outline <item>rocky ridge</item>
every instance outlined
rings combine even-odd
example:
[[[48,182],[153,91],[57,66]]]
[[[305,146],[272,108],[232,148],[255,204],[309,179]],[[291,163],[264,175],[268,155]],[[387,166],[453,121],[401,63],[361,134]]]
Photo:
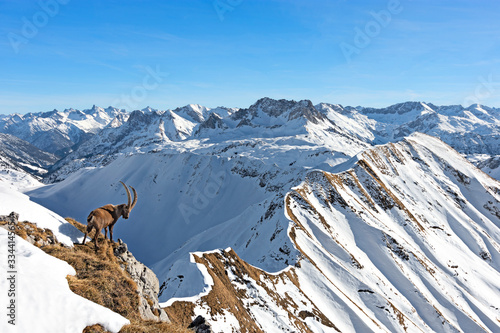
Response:
[[[117,244],[113,251],[117,258],[122,261],[121,268],[127,271],[130,276],[138,286],[138,291],[140,299],[140,305],[139,310],[143,320],[149,320],[167,322],[171,322],[165,312],[160,306],[158,301],[159,285],[158,279],[152,270],[137,260],[128,249],[127,245],[119,238]]]

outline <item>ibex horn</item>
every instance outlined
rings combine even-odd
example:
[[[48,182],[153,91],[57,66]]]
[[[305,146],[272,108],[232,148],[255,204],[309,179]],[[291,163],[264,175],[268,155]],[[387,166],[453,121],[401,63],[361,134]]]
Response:
[[[120,182],[124,187],[127,193],[128,201],[127,205],[129,208],[130,210],[131,204],[131,195],[129,190],[125,184],[121,181]]]

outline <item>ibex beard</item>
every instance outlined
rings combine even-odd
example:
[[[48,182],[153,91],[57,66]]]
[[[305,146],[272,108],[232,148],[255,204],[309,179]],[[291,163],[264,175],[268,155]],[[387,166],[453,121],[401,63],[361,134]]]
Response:
[[[120,182],[124,187],[127,193],[128,200],[127,204],[114,205],[110,204],[103,206],[92,211],[87,218],[87,226],[84,238],[82,244],[85,244],[87,235],[94,229],[95,231],[94,242],[96,249],[99,248],[97,241],[102,228],[104,228],[105,234],[105,239],[107,239],[107,232],[109,228],[111,242],[113,243],[113,228],[119,218],[122,217],[127,220],[131,211],[134,207],[137,201],[137,191],[131,186],[134,196],[133,201],[131,198],[131,194],[128,188],[121,180]]]

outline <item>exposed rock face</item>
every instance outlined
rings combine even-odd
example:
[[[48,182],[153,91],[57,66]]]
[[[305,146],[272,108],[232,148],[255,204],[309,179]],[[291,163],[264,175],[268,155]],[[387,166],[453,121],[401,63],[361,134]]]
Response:
[[[199,132],[205,129],[223,129],[228,127],[223,123],[222,118],[221,116],[215,113],[210,113],[210,114],[207,120],[200,124],[199,129],[196,131]]]
[[[188,329],[192,329],[194,332],[199,333],[212,333],[211,327],[207,324],[205,318],[199,314],[188,327]]]
[[[231,117],[236,120],[248,118],[249,115],[252,118],[259,117],[259,113],[262,112],[271,117],[277,118],[278,117],[283,116],[291,120],[302,117],[314,123],[318,123],[321,120],[327,118],[315,108],[311,101],[307,100],[302,100],[298,102],[291,100],[291,101],[283,99],[279,100],[275,100],[267,97],[259,100],[247,109],[240,109]]]
[[[15,212],[12,212],[8,215],[0,215],[0,221],[5,221],[11,223],[18,224],[19,214]]]
[[[138,287],[138,291],[140,298],[140,312],[142,319],[155,321],[170,322],[168,317],[164,310],[160,308],[157,296],[159,292],[159,283],[158,279],[152,270],[137,260],[128,249],[127,244],[120,239],[118,239],[118,246],[113,250],[116,257],[124,262],[120,266],[129,273],[131,277],[136,283]]]

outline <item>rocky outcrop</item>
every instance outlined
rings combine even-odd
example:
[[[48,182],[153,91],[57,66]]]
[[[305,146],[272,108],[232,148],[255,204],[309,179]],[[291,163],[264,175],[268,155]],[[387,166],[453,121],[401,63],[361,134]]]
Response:
[[[167,322],[171,322],[163,309],[159,305],[157,294],[159,293],[159,282],[154,272],[145,265],[138,261],[128,249],[127,244],[120,239],[118,239],[118,243],[114,250],[114,253],[117,258],[122,261],[121,268],[127,271],[137,285],[140,299],[140,314],[143,320],[149,320]]]
[[[188,329],[190,329],[197,333],[212,333],[211,327],[207,324],[205,319],[202,315],[198,315],[188,327]]]
[[[18,224],[19,214],[15,212],[12,212],[8,215],[0,215],[0,221],[5,221],[11,223]]]
[[[2,227],[9,231],[12,231],[27,241],[31,244],[41,248],[48,245],[53,245],[59,243],[56,237],[50,229],[42,229],[37,227],[36,223],[24,222],[20,223],[19,218],[19,214],[15,212],[12,212],[8,215],[0,215],[0,221],[7,222],[7,224],[0,224],[0,227]],[[62,243],[60,243],[63,247]]]

